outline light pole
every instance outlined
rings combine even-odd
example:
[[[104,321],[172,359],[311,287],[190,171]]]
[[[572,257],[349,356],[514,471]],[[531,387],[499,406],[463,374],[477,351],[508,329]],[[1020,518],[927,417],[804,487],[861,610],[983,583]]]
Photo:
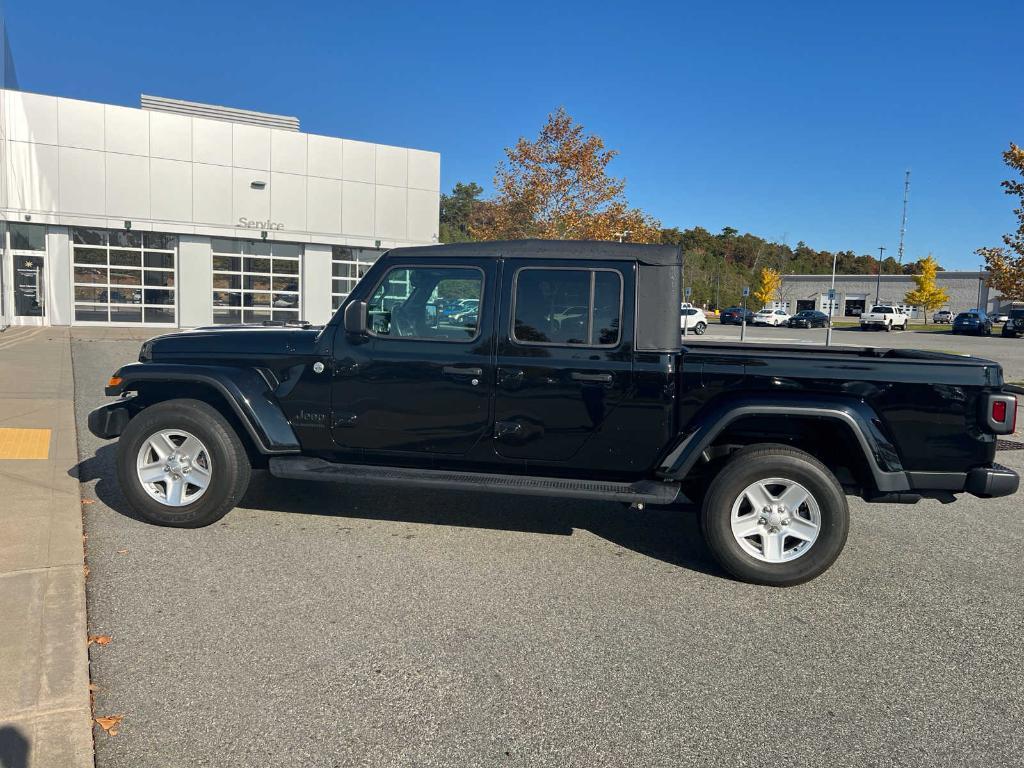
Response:
[[[883,254],[886,249],[884,246],[879,246],[879,256],[877,272],[876,287],[876,296],[875,303],[878,304],[880,300],[880,280]]]
[[[826,338],[826,347],[831,345],[833,319],[835,304],[835,286],[837,257],[838,251],[834,251],[833,256],[833,262],[831,286],[829,294],[829,303],[830,303],[828,324]]]
[[[982,292],[984,269],[984,265],[982,265],[979,270],[978,298],[977,307],[979,311],[982,311]]]

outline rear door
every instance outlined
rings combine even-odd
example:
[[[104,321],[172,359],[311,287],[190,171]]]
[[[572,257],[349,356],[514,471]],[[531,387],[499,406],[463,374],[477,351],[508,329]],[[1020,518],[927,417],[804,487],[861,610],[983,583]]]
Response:
[[[497,336],[494,442],[496,452],[502,457],[544,462],[557,462],[570,460],[603,425],[609,413],[626,397],[631,387],[635,265],[631,262],[573,260],[536,262],[526,259],[504,262]]]

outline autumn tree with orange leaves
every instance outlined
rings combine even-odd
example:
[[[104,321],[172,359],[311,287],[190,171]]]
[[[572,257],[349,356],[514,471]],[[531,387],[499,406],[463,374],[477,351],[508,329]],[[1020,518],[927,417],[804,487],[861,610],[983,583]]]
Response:
[[[536,140],[519,139],[515,146],[505,150],[507,160],[499,164],[494,181],[495,197],[487,202],[487,216],[472,228],[472,236],[481,240],[532,238],[586,240],[624,240],[647,243],[660,242],[660,223],[640,210],[629,207],[625,197],[625,180],[608,175],[608,166],[618,152],[607,149],[599,136],[586,134],[585,129],[561,107],[549,115]]]
[[[977,249],[976,253],[984,257],[989,271],[988,285],[1000,291],[1007,300],[1024,301],[1024,180],[1010,179],[1002,182],[1005,193],[1018,198],[1018,205],[1013,211],[1018,220],[1018,226],[1014,232],[1003,235],[1004,247],[989,247]],[[1002,154],[1006,165],[1017,173],[1024,176],[1024,149],[1011,142],[1009,149]]]

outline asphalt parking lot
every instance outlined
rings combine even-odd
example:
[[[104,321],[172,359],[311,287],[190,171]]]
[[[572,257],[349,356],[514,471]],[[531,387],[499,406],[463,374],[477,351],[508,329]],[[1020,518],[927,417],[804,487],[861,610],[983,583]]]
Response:
[[[1024,655],[1023,651],[1024,519],[1020,497],[900,506],[852,503],[853,524],[847,549],[832,570],[810,584],[784,591],[731,582],[716,568],[702,545],[693,509],[629,511],[615,505],[296,483],[257,474],[242,507],[210,528],[188,531],[155,527],[133,519],[116,484],[112,444],[92,438],[84,423],[112,369],[136,357],[139,343],[80,332],[73,343],[80,466],[87,535],[89,632],[113,636],[110,645],[91,647],[97,715],[124,714],[118,736],[97,735],[98,767],[133,766],[778,766],[984,766],[1024,764]],[[958,351],[960,341],[983,356],[1024,355],[1024,341],[871,333],[871,342]],[[756,336],[780,339],[822,332],[754,328]],[[998,460],[1024,472],[1024,450],[1006,450]],[[844,331],[843,343],[864,344],[861,332]],[[729,335],[716,324],[703,339]]]

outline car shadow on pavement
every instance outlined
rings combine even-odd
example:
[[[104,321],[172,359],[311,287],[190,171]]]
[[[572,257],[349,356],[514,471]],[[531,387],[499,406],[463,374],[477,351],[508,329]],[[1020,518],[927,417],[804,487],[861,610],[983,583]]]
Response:
[[[463,527],[568,536],[576,529],[586,530],[618,546],[675,566],[724,578],[729,578],[714,562],[702,539],[697,508],[691,504],[635,509],[617,503],[380,486],[358,486],[341,483],[282,480],[264,471],[254,471],[250,486],[238,507],[255,510],[419,524]],[[114,462],[115,444],[101,446],[94,456],[81,461],[70,473],[82,482],[97,480],[96,496],[104,505],[130,519],[141,520],[127,503],[118,485]]]
[[[29,741],[18,727],[11,725],[0,726],[0,768],[28,768],[31,748]]]

